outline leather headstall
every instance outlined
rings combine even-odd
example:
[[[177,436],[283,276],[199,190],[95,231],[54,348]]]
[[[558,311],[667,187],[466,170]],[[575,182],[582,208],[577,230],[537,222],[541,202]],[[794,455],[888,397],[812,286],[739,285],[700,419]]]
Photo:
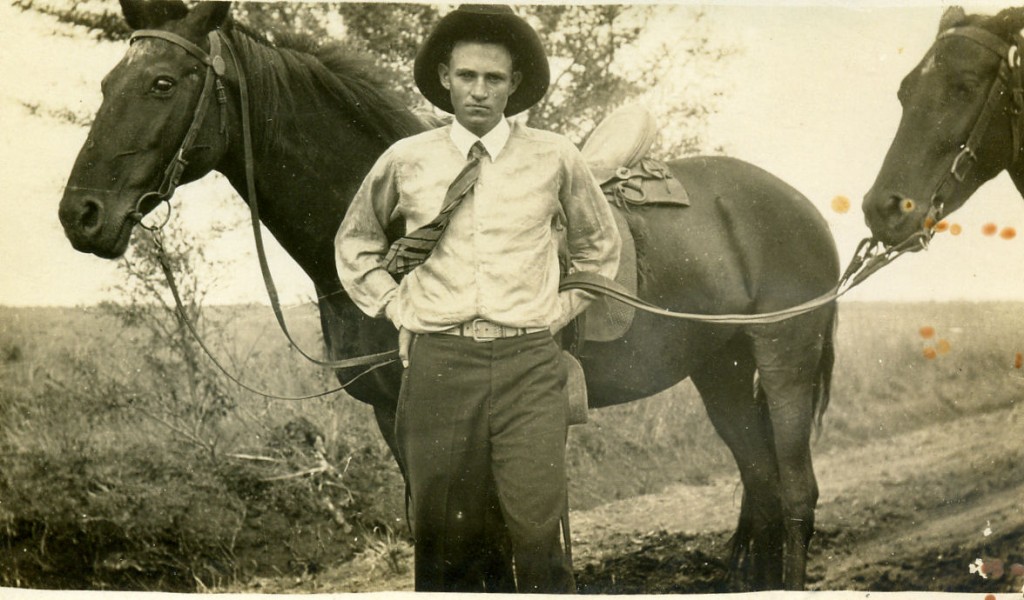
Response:
[[[987,98],[963,147],[954,159],[946,176],[942,179],[932,195],[930,213],[926,218],[927,228],[931,229],[942,217],[941,192],[946,185],[962,183],[977,161],[976,151],[980,146],[1003,96],[1009,93],[1009,107],[1012,142],[1012,156],[1010,164],[1014,164],[1019,158],[1024,137],[1024,75],[1021,63],[1021,49],[1024,45],[1024,38],[1020,32],[1015,34],[1013,43],[1009,43],[990,31],[975,26],[953,27],[936,37],[936,43],[951,37],[965,38],[979,45],[1000,57],[999,70],[989,89]]]
[[[210,49],[209,53],[187,39],[175,33],[159,30],[144,29],[133,32],[130,38],[130,43],[147,38],[160,39],[179,46],[206,66],[206,72],[203,87],[194,110],[192,121],[178,149],[165,169],[163,179],[158,189],[144,194],[137,200],[132,216],[145,229],[158,229],[163,227],[169,217],[170,210],[163,222],[155,226],[148,226],[142,222],[142,216],[163,202],[168,202],[173,195],[188,164],[186,156],[193,148],[203,123],[210,103],[208,99],[214,88],[221,113],[221,133],[226,135],[226,114],[227,98],[224,85],[222,80],[226,71],[226,64],[221,51],[222,46],[219,30],[213,30],[208,35]]]

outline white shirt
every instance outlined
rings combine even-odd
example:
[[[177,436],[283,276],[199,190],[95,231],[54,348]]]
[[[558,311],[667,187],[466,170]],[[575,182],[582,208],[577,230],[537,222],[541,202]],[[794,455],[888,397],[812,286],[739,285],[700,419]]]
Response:
[[[457,123],[398,141],[382,155],[366,177],[335,237],[336,259],[340,280],[354,302],[371,317],[386,314],[396,325],[418,333],[437,332],[479,317],[512,327],[546,327],[564,323],[584,309],[590,298],[580,291],[558,293],[559,271],[556,229],[564,220],[572,270],[596,272],[612,279],[617,271],[620,240],[607,202],[575,145],[559,135],[503,120],[481,139],[491,158],[482,162],[479,181],[453,214],[447,229],[428,259],[398,283],[382,264],[390,243],[386,231],[395,220],[404,219],[406,233],[430,222],[439,212],[448,186],[465,165],[469,149],[479,138]]]

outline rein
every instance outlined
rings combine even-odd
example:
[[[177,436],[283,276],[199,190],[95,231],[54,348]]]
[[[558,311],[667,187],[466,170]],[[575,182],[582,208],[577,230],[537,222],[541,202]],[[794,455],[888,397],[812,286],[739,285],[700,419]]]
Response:
[[[187,316],[169,261],[158,232],[151,232],[153,241],[157,249],[157,255],[160,266],[164,274],[176,306],[180,321],[184,324],[199,346],[218,369],[230,380],[247,391],[272,399],[295,401],[313,399],[333,394],[341,391],[365,375],[394,361],[395,359],[380,361],[374,363],[347,381],[336,387],[320,392],[295,396],[281,395],[250,386],[226,369],[207,346],[191,321]]]
[[[592,273],[581,272],[569,274],[560,281],[559,291],[576,289],[607,296],[635,308],[658,316],[704,323],[727,325],[750,325],[775,323],[802,315],[834,302],[879,270],[907,252],[927,248],[927,239],[923,232],[910,237],[899,245],[885,248],[876,240],[869,238],[862,240],[838,284],[825,294],[795,306],[771,312],[751,314],[712,314],[675,312],[655,306],[635,296],[614,280]]]
[[[142,223],[144,204],[155,198],[154,208],[162,202],[169,202],[188,163],[185,156],[193,147],[208,109],[210,91],[215,87],[217,91],[217,101],[221,108],[221,132],[226,135],[226,94],[222,79],[227,71],[221,51],[222,45],[227,48],[239,77],[239,86],[246,185],[258,258],[271,305],[279,325],[292,347],[308,360],[320,366],[335,369],[368,367],[363,371],[339,387],[320,393],[297,397],[288,397],[264,392],[246,385],[225,369],[209,350],[188,318],[162,245],[158,237],[154,235],[161,266],[175,301],[179,315],[200,346],[218,368],[233,381],[249,391],[268,397],[291,400],[309,399],[334,393],[343,389],[363,375],[397,360],[396,350],[338,360],[324,360],[313,357],[301,349],[290,333],[286,325],[278,294],[270,272],[262,237],[256,191],[247,81],[228,38],[223,38],[217,29],[208,34],[210,54],[180,35],[160,30],[138,30],[131,35],[130,42],[145,38],[161,39],[178,46],[207,66],[204,84],[191,123],[178,150],[165,170],[164,178],[158,190],[145,193],[137,201],[131,217],[144,228],[155,234],[166,225],[170,211],[162,222],[154,226],[148,226]]]
[[[929,201],[929,210],[925,218],[925,233],[930,238],[934,233],[934,228],[942,218],[944,207],[941,194],[947,185],[954,186],[963,182],[977,161],[975,149],[979,148],[1002,96],[1008,92],[1011,96],[1011,118],[1012,152],[1011,165],[1019,159],[1024,133],[1024,73],[1021,62],[1021,48],[1024,44],[1024,38],[1019,31],[1015,36],[1013,44],[1008,43],[998,36],[982,28],[974,26],[965,26],[950,29],[940,34],[935,43],[948,38],[959,37],[972,41],[1001,58],[998,72],[990,87],[986,100],[962,149],[954,158],[949,170],[939,182]]]

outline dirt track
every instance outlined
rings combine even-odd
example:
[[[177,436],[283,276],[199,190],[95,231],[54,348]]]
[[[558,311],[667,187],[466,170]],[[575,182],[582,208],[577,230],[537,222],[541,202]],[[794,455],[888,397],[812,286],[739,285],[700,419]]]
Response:
[[[881,437],[851,451],[815,454],[820,491],[817,533],[812,544],[809,568],[809,588],[816,590],[1011,592],[1021,593],[1024,577],[1010,575],[1011,566],[1024,560],[1024,402],[986,414],[965,415],[956,421],[924,429],[896,438]],[[622,500],[592,510],[573,513],[573,537],[578,585],[581,593],[710,593],[730,591],[724,559],[738,509],[741,488],[732,479],[701,486],[676,486],[661,493]],[[267,592],[412,590],[410,551],[400,558],[404,574],[385,573],[359,560],[308,581],[263,580],[245,590]],[[968,569],[977,558],[1003,559],[1006,573],[999,579],[984,579]]]
[[[1024,578],[1009,575],[1011,564],[1024,562],[1024,406],[1013,407],[986,414],[966,415],[957,421],[921,430],[899,438],[881,438],[851,451],[815,456],[820,491],[817,532],[810,555],[809,588],[823,590],[847,589],[889,591],[920,590],[976,592],[1020,592]],[[718,482],[706,487],[677,486],[663,493],[614,503],[574,516],[574,539],[581,591],[610,593],[707,593],[726,590],[723,556],[738,510],[740,491],[734,482]],[[1003,559],[1006,573],[999,580],[982,578],[968,569],[976,558]]]

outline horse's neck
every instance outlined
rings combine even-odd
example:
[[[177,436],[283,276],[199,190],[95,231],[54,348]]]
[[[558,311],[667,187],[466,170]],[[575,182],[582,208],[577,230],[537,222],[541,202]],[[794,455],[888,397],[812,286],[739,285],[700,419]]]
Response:
[[[358,132],[336,115],[321,114],[313,118],[294,117],[288,128],[288,138],[270,148],[263,148],[257,143],[253,149],[256,198],[261,220],[281,245],[307,274],[322,293],[337,293],[340,288],[334,264],[333,242],[336,231],[361,180],[383,148],[380,142]],[[250,204],[254,199],[248,197],[243,150],[239,142],[221,169],[238,192]]]

